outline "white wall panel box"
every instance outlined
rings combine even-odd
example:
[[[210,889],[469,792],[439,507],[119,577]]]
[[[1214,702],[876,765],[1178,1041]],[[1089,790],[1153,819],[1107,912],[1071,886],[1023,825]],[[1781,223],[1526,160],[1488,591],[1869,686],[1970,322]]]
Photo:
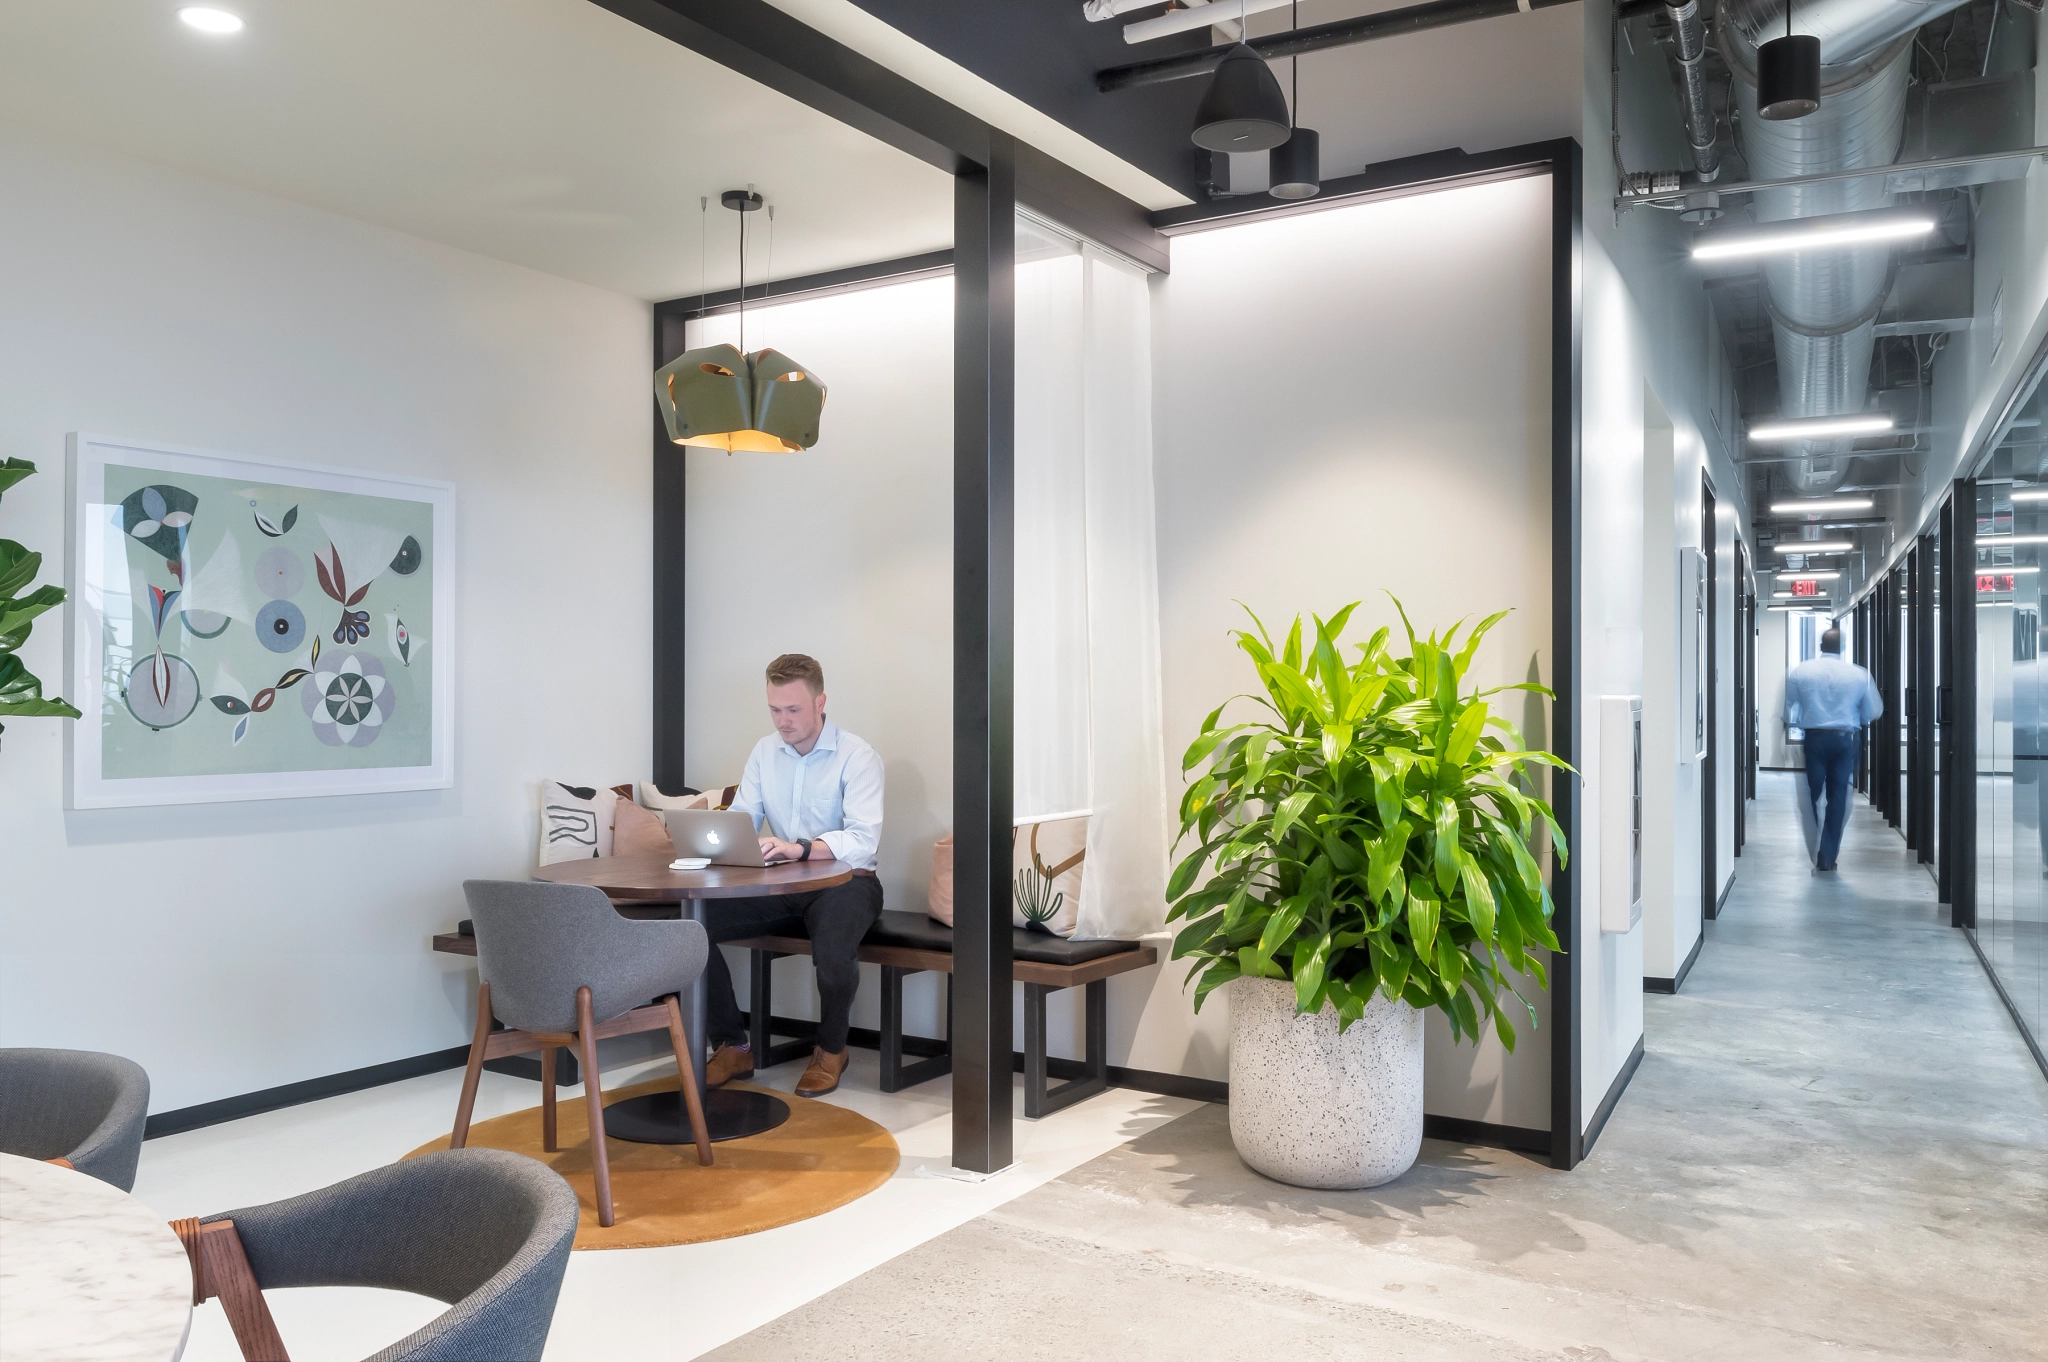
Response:
[[[1704,673],[1707,653],[1708,560],[1698,548],[1680,548],[1676,578],[1678,594],[1679,663],[1678,750],[1681,764],[1702,762],[1706,755],[1709,690]]]
[[[1599,760],[1601,768],[1599,915],[1602,932],[1628,933],[1642,918],[1643,849],[1643,702],[1640,696],[1601,696],[1600,705]]]

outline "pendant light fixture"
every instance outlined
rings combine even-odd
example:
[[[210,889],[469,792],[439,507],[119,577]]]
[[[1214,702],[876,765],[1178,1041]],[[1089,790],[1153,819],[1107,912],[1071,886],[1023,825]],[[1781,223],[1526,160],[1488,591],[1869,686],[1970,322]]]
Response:
[[[719,448],[731,452],[798,452],[816,445],[826,386],[798,364],[771,348],[745,353],[746,253],[746,214],[763,208],[763,198],[750,189],[724,191],[721,204],[740,213],[740,347],[722,344],[688,351],[655,372],[657,403],[672,441],[679,445]]]
[[[1290,76],[1292,87],[1290,110],[1290,137],[1269,152],[1269,193],[1274,197],[1286,200],[1303,200],[1319,194],[1319,137],[1316,131],[1299,127],[1298,55],[1290,57]],[[1298,28],[1298,0],[1294,0],[1290,28]]]
[[[1192,139],[1196,146],[1215,152],[1266,152],[1288,140],[1290,129],[1286,98],[1265,60],[1241,38],[1222,58],[1199,107]],[[1241,0],[1241,34],[1245,7]]]
[[[1764,120],[1785,121],[1804,117],[1818,110],[1821,93],[1821,45],[1817,36],[1792,34],[1791,0],[1786,0],[1786,33],[1758,48],[1758,113]]]

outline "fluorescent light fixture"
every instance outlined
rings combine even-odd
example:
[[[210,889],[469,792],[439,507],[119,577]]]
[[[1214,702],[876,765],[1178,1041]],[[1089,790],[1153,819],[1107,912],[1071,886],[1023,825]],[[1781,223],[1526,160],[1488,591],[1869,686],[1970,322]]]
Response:
[[[1703,261],[1725,260],[1802,251],[1814,251],[1913,238],[1931,233],[1938,225],[1935,216],[1923,209],[1880,209],[1869,211],[1833,214],[1725,229],[1701,234],[1692,246],[1692,259]]]
[[[1815,607],[1826,606],[1830,604],[1829,598],[1825,596],[1800,596],[1795,593],[1787,591],[1773,592],[1773,599],[1799,600]]]
[[[1800,581],[1805,580],[1818,581],[1838,579],[1842,574],[1838,571],[1825,571],[1797,572],[1780,570],[1774,574],[1777,579],[1783,581]]]
[[[1775,551],[1782,555],[1801,554],[1831,554],[1851,551],[1855,545],[1849,541],[1802,541],[1786,541],[1775,546]]]
[[[1845,497],[1840,498],[1782,502],[1774,503],[1770,509],[1774,515],[1796,515],[1870,510],[1875,506],[1871,498]],[[2040,499],[2048,499],[2048,492],[2044,492]]]
[[[2027,503],[2048,502],[2048,487],[2017,489],[2010,494],[2010,500],[2016,503]]]
[[[1818,439],[1838,436],[1875,434],[1893,430],[1896,420],[1887,412],[1860,414],[1790,419],[1766,422],[1749,428],[1748,437],[1753,442],[1781,442],[1805,439]]]
[[[1765,607],[1769,611],[1800,611],[1814,613],[1828,613],[1832,609],[1831,602],[1818,600],[1808,604],[1776,604]]]
[[[1980,565],[1973,570],[1979,576],[2018,575],[2037,574],[2041,569],[2035,565]]]
[[[244,21],[239,17],[226,11],[210,7],[186,6],[177,11],[179,19],[189,26],[210,34],[223,35],[238,32],[244,28]]]
[[[2015,545],[2048,544],[2048,534],[2031,534],[2027,535],[1977,535],[1976,540],[1976,549],[1981,552],[1988,552],[1999,547]]]

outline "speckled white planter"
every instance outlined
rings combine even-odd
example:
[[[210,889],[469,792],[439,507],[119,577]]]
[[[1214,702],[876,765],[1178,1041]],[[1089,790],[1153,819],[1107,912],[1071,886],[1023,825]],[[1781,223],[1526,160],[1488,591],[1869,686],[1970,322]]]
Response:
[[[1244,977],[1230,983],[1231,1036],[1229,1118],[1234,1145],[1246,1164],[1261,1174],[1292,1185],[1321,1188],[1364,1188],[1388,1182],[1410,1169],[1419,1152],[1423,1120],[1424,1015],[1404,1002],[1392,1002],[1376,993],[1363,1018],[1340,1036],[1335,1010],[1297,1017],[1292,982]]]

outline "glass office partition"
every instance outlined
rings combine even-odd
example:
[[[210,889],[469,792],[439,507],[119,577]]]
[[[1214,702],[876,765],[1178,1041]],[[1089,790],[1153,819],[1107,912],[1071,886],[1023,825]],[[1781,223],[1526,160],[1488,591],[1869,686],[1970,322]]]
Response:
[[[2018,408],[1976,475],[1976,771],[1979,784],[1975,941],[2021,1024],[2037,1043],[2048,1031],[2048,845],[2048,675],[2043,675],[2042,570],[2048,551],[2048,458],[2044,458],[2042,419],[2048,396],[2038,387]]]

